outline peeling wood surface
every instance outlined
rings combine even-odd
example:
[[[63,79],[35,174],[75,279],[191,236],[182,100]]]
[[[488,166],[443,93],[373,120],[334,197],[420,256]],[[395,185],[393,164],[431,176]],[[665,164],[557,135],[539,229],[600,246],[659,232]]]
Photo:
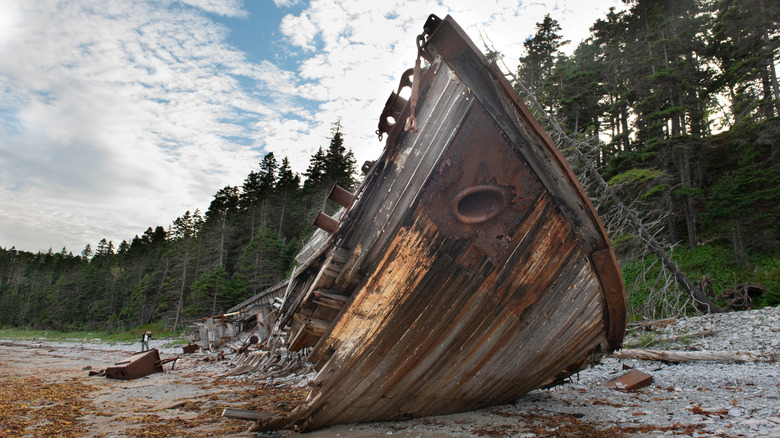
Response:
[[[385,150],[355,194],[355,202],[338,218],[339,225],[329,238],[319,237],[306,249],[305,262],[288,283],[277,329],[288,331],[287,347],[293,351],[306,351],[318,372],[309,399],[289,414],[261,420],[259,428],[265,430],[287,427],[309,430],[333,424],[398,419],[456,412],[512,401],[531,389],[553,384],[620,347],[625,329],[625,292],[617,263],[599,218],[566,163],[522,103],[449,16],[445,21],[432,16],[425,27],[431,30],[423,50],[431,66],[419,79],[421,90],[416,113],[420,130],[413,134],[385,123],[389,131]],[[401,110],[396,120],[403,121],[409,113],[408,105]]]

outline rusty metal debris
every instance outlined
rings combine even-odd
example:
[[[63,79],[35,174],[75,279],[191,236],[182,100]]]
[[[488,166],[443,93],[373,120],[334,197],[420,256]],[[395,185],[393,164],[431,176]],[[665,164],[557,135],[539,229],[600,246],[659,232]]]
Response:
[[[114,379],[129,380],[140,378],[158,372],[164,372],[162,365],[173,362],[171,370],[173,370],[178,357],[175,357],[162,360],[157,349],[151,349],[145,351],[133,353],[128,359],[119,362],[112,366],[100,371],[90,371],[88,375],[92,376],[96,375]]]
[[[633,369],[616,378],[612,379],[603,385],[622,391],[634,391],[646,387],[653,383],[653,376],[638,370]]]

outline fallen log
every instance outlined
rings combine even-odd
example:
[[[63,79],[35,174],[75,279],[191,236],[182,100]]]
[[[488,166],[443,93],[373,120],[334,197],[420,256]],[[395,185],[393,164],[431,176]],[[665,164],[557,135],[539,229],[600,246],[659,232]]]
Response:
[[[777,354],[764,354],[760,352],[750,351],[678,351],[648,350],[630,349],[617,351],[608,356],[620,359],[634,359],[662,361],[676,363],[690,361],[723,361],[746,362],[773,362],[777,360]]]

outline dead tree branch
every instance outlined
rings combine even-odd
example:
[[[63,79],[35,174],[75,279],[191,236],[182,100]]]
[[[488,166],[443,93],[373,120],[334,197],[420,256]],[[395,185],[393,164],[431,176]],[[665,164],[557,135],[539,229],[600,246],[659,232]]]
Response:
[[[593,164],[593,160],[589,159],[583,151],[590,149],[590,145],[586,142],[578,140],[565,133],[555,117],[548,113],[538,101],[535,96],[504,63],[503,58],[499,57],[506,73],[522,91],[536,113],[558,139],[558,144],[570,149],[590,179],[597,187],[599,192],[615,206],[621,216],[625,217],[640,238],[645,244],[661,261],[665,269],[669,271],[678,284],[689,294],[697,309],[704,312],[711,313],[723,312],[720,308],[698,288],[696,284],[683,272],[641,221],[636,212],[627,206],[603,178]]]

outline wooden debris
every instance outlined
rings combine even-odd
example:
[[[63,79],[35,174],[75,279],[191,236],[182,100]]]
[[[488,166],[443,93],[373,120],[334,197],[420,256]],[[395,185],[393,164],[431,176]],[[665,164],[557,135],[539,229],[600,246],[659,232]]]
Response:
[[[741,310],[748,309],[753,307],[753,297],[755,297],[768,293],[768,289],[764,286],[760,284],[748,283],[743,283],[730,290],[725,291],[718,295],[715,299],[726,303],[723,307],[724,310]]]
[[[676,363],[688,361],[723,361],[746,362],[773,362],[777,360],[777,353],[767,354],[751,351],[674,351],[629,349],[617,351],[609,356],[620,359],[634,359],[662,361]]]
[[[605,383],[605,386],[617,389],[623,391],[634,391],[646,387],[653,383],[653,376],[638,370],[632,369],[624,374]]]
[[[228,407],[223,410],[222,416],[228,418],[240,419],[244,420],[259,421],[272,416],[274,414],[270,414],[252,410],[240,409],[232,408]]]

